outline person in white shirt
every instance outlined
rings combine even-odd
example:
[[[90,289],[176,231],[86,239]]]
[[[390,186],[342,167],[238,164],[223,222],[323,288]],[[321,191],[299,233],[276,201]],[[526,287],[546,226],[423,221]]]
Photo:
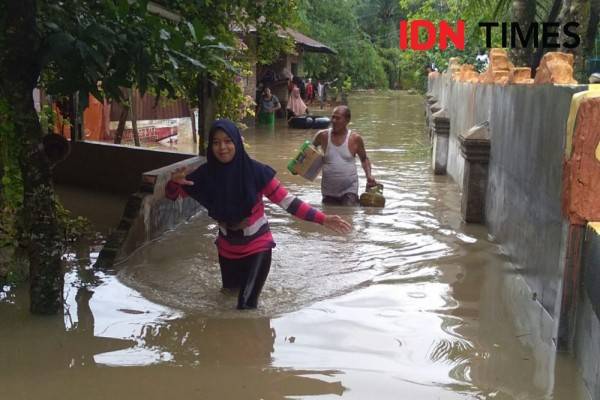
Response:
[[[371,163],[367,156],[364,142],[360,134],[347,128],[351,117],[350,109],[346,106],[342,105],[334,108],[331,119],[332,127],[324,130],[318,131],[313,140],[313,145],[322,147],[324,155],[324,163],[322,173],[321,190],[324,204],[346,205],[351,206],[359,204],[358,189],[358,175],[354,157],[358,155],[367,179],[367,187],[378,185],[371,172]]]
[[[488,56],[484,51],[480,49],[478,52],[479,53],[476,57],[476,63],[481,65],[480,70],[481,72],[487,70],[489,64],[489,60]]]
[[[323,82],[319,80],[318,79],[317,88],[317,96],[320,103],[320,109],[323,109],[324,102],[325,86]]]

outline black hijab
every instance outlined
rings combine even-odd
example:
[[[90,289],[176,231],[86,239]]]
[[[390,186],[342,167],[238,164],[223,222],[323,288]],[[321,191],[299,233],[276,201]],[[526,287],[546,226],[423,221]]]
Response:
[[[183,186],[184,190],[193,198],[202,204],[208,211],[208,215],[217,221],[236,225],[250,215],[253,207],[259,199],[259,193],[276,174],[272,168],[250,158],[244,148],[241,135],[237,127],[232,121],[225,119],[213,121],[209,134],[207,157],[207,162],[191,173],[185,178],[194,182],[192,186]],[[221,163],[215,156],[212,150],[212,141],[217,130],[223,130],[235,144],[235,156],[228,164]]]

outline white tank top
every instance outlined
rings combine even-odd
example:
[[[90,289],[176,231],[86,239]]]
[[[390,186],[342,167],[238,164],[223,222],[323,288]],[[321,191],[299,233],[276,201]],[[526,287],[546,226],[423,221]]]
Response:
[[[334,145],[331,140],[332,130],[330,127],[327,133],[328,142],[324,157],[324,161],[322,173],[321,189],[324,196],[340,197],[347,193],[353,193],[358,195],[358,178],[355,158],[351,153],[348,146],[351,131],[348,130],[343,144],[339,146]]]

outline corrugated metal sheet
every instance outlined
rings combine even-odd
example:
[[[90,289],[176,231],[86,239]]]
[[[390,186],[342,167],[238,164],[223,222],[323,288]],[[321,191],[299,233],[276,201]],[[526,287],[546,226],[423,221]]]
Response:
[[[188,104],[184,101],[180,99],[174,100],[162,98],[155,108],[156,99],[154,96],[147,94],[143,96],[140,96],[138,90],[133,93],[136,97],[135,102],[136,104],[137,120],[148,120],[165,119],[190,117],[190,110]],[[111,107],[110,116],[110,121],[118,121],[122,108],[119,104],[112,103]]]

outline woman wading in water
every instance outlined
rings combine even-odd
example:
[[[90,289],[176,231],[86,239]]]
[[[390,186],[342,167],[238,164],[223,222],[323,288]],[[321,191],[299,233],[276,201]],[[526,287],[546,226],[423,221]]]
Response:
[[[275,177],[276,172],[270,167],[250,158],[244,148],[240,132],[233,122],[224,119],[215,121],[210,129],[207,162],[188,174],[185,168],[176,170],[167,184],[165,192],[168,198],[174,200],[181,196],[191,196],[208,210],[208,215],[219,223],[219,230],[216,242],[222,279],[223,288],[240,288],[237,309],[256,309],[259,296],[270,269],[272,249],[275,245],[264,211],[263,196],[282,207],[291,214],[301,219],[321,224],[338,233],[349,233],[352,226],[338,215],[329,216],[290,194]]]

